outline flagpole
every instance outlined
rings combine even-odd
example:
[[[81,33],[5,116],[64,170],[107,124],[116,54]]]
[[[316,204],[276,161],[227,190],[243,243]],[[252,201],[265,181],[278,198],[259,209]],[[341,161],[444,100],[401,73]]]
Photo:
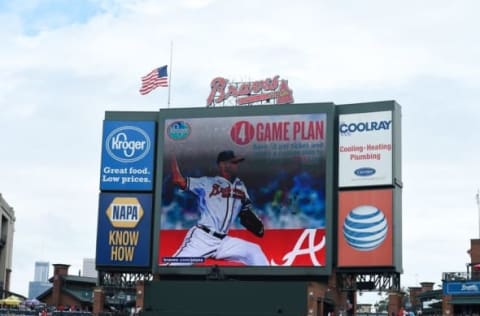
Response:
[[[173,68],[172,64],[173,46],[173,41],[171,41],[170,50],[170,59],[169,76],[168,93],[168,103],[167,107],[170,108],[170,98],[171,94],[172,76],[172,68]]]

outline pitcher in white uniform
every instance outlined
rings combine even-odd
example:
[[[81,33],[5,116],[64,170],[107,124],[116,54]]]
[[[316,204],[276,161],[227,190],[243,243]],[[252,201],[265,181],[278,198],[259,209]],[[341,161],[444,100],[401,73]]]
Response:
[[[246,265],[259,266],[269,265],[268,260],[259,245],[239,238],[228,236],[228,231],[245,203],[251,203],[245,185],[237,176],[239,163],[243,161],[243,157],[236,156],[230,149],[219,153],[217,157],[218,175],[214,177],[183,177],[175,157],[172,157],[171,164],[173,182],[183,190],[191,192],[197,197],[200,216],[197,224],[189,229],[182,244],[168,262],[168,265],[189,265],[207,258],[219,259],[240,262]]]

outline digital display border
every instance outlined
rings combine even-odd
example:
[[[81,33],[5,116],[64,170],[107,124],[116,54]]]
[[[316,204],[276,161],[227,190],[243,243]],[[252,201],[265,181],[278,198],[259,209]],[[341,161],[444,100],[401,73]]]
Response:
[[[167,162],[160,158],[166,150],[165,133],[170,124],[176,121],[201,119],[226,120],[248,118],[252,120],[261,120],[269,117],[274,118],[279,117],[286,118],[295,116],[324,115],[325,124],[325,196],[325,215],[324,232],[326,252],[323,266],[309,266],[305,265],[295,266],[252,266],[222,265],[222,271],[234,275],[327,275],[331,273],[332,240],[331,222],[333,186],[333,171],[334,105],[330,103],[322,104],[309,104],[283,105],[252,107],[221,108],[209,109],[186,109],[164,110],[160,111],[158,141],[158,147],[157,172],[156,176],[158,185],[156,189],[155,214],[158,215],[162,213],[161,209],[163,188],[166,184],[164,173],[169,167],[163,164]],[[158,261],[162,242],[159,238],[162,232],[160,223],[161,219],[156,218],[154,233],[154,257],[158,259],[152,263],[153,272],[168,275],[202,275],[213,267],[211,266],[160,266]],[[297,236],[304,238],[303,246],[296,246],[301,248],[308,244],[309,234],[313,236],[310,229],[305,229]],[[182,137],[188,133],[186,125],[182,125],[174,134],[174,138]],[[268,234],[268,226],[265,233]],[[311,254],[305,254],[308,258]],[[220,151],[216,150],[215,155]],[[296,241],[300,242],[300,238]]]

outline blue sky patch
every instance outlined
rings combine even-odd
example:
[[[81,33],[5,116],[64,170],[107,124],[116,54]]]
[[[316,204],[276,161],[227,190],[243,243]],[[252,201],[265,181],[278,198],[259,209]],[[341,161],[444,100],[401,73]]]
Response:
[[[103,12],[101,1],[91,0],[53,0],[31,1],[18,1],[0,0],[0,13],[15,15],[20,18],[23,28],[23,32],[27,35],[33,36],[43,31],[52,30],[73,24],[83,24],[87,22],[93,17]]]

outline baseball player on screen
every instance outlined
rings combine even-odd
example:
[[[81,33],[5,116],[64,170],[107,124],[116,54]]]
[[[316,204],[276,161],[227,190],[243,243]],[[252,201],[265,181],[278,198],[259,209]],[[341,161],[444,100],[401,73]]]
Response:
[[[171,159],[172,181],[181,189],[192,193],[197,197],[200,217],[196,225],[189,229],[181,245],[170,259],[180,259],[167,261],[169,265],[189,265],[194,263],[190,258],[199,258],[203,259],[210,258],[240,262],[246,265],[264,266],[269,265],[268,260],[259,245],[236,237],[228,236],[228,230],[238,215],[243,226],[259,237],[263,237],[264,229],[263,224],[253,212],[245,184],[237,177],[238,165],[245,158],[236,156],[232,150],[219,152],[217,159],[218,175],[214,177],[184,177],[181,172],[175,156]]]

